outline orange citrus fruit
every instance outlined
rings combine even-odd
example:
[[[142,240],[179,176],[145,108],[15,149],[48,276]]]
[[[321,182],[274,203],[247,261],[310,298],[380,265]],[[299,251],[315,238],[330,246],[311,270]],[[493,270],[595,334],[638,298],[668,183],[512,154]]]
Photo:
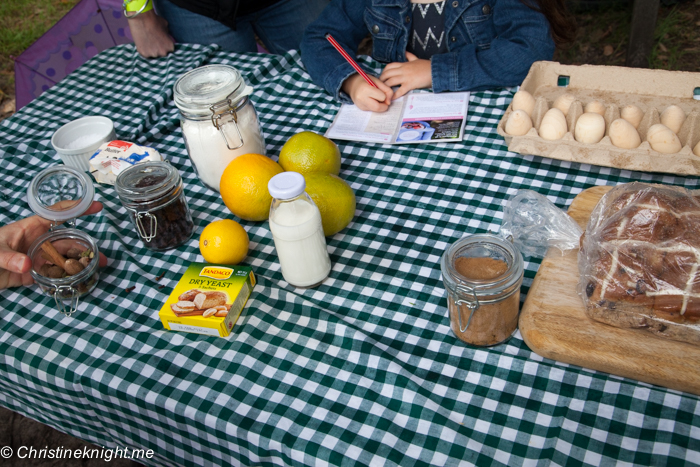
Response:
[[[304,131],[293,135],[282,147],[279,158],[279,164],[283,167],[285,171],[292,171],[304,174],[316,172],[330,173],[336,175],[340,173],[341,159],[340,152],[336,144],[331,140],[314,132]]]
[[[312,199],[319,209],[321,214],[324,233],[325,236],[331,236],[345,228],[352,220],[354,216],[356,207],[356,200],[354,192],[350,186],[338,176],[332,174],[318,173],[303,174],[306,182],[306,192]]]
[[[272,199],[268,191],[268,182],[275,175],[284,171],[278,163],[263,155],[250,153],[242,155],[231,161],[223,172],[220,183],[220,194],[225,204],[232,213],[242,219],[250,221],[262,221],[268,219],[270,206]]]
[[[247,233],[243,227],[236,221],[229,219],[224,219],[210,222],[203,230],[200,236],[199,243],[200,251],[206,262],[216,264],[237,264],[244,260],[247,255],[249,246],[249,238]]]

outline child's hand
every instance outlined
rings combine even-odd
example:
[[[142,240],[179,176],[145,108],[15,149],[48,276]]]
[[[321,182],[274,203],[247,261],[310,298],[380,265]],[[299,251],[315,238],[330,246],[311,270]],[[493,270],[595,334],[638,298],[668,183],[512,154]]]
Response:
[[[376,112],[385,112],[388,108],[392,100],[393,92],[391,88],[386,85],[378,78],[371,76],[369,77],[377,85],[377,89],[368,84],[361,75],[355,73],[346,79],[343,83],[342,88],[351,98],[356,106],[361,110],[366,110]]]
[[[398,90],[394,93],[394,99],[398,98],[415,89],[429,88],[432,86],[431,65],[430,60],[419,59],[412,53],[406,51],[407,62],[394,62],[387,65],[379,78],[389,87],[400,86]]]

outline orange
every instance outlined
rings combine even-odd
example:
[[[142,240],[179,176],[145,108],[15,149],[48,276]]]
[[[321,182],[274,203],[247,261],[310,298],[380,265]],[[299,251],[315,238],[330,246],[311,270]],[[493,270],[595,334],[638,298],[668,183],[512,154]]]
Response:
[[[229,219],[224,219],[211,222],[205,227],[200,235],[199,244],[200,251],[206,262],[216,264],[229,264],[234,265],[239,263],[244,260],[247,255],[249,246],[249,238],[247,233],[243,227],[236,221]]]
[[[304,174],[316,172],[330,173],[336,175],[340,173],[341,159],[340,152],[336,144],[331,140],[321,135],[308,131],[303,131],[292,136],[282,147],[279,158],[279,162],[285,171],[292,171]]]
[[[345,228],[352,220],[354,216],[356,207],[356,200],[354,192],[350,186],[338,176],[332,174],[318,173],[310,173],[304,175],[306,183],[306,192],[312,199],[319,209],[321,214],[324,233],[325,236],[331,236]]]
[[[275,175],[284,171],[280,165],[266,156],[251,153],[242,155],[231,161],[223,172],[220,183],[220,194],[225,204],[232,213],[242,219],[250,221],[265,221],[269,216],[269,210],[272,199],[268,191],[268,182]]]

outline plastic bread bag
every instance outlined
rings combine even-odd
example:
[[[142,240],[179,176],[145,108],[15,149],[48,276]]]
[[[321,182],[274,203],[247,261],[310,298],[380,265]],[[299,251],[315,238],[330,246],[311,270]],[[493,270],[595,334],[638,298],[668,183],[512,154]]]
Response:
[[[592,319],[623,328],[642,328],[659,336],[700,345],[700,192],[691,192],[683,188],[635,182],[617,186],[603,196],[593,211],[583,239],[578,261],[580,279],[577,291],[585,303],[587,315]]]
[[[102,144],[92,156],[89,161],[90,167],[90,172],[95,178],[98,183],[114,185],[117,176],[125,169],[139,163],[150,161],[162,161],[163,159],[160,153],[156,150],[150,147],[140,146],[134,143],[120,140],[114,140],[109,142]]]
[[[519,190],[508,201],[504,209],[504,215],[499,235],[504,238],[511,240],[525,257],[544,258],[548,250],[553,247],[559,249],[563,255],[567,251],[578,248],[582,231],[576,221],[550,201],[544,196],[531,190]]]

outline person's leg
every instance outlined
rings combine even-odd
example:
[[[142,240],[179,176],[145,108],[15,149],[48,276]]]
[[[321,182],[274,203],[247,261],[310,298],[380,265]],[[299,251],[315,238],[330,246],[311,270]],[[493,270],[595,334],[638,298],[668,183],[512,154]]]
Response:
[[[260,11],[242,18],[251,21],[256,34],[271,53],[282,54],[291,49],[298,49],[305,29],[310,23],[316,19],[321,12],[328,4],[330,0],[283,0]]]
[[[176,5],[167,0],[155,0],[156,12],[168,21],[168,29],[177,43],[193,43],[206,45],[213,44],[218,44],[225,50],[236,52],[257,52],[257,46],[252,26],[247,20],[236,21],[237,31],[233,30],[227,26],[213,19],[191,12]]]

